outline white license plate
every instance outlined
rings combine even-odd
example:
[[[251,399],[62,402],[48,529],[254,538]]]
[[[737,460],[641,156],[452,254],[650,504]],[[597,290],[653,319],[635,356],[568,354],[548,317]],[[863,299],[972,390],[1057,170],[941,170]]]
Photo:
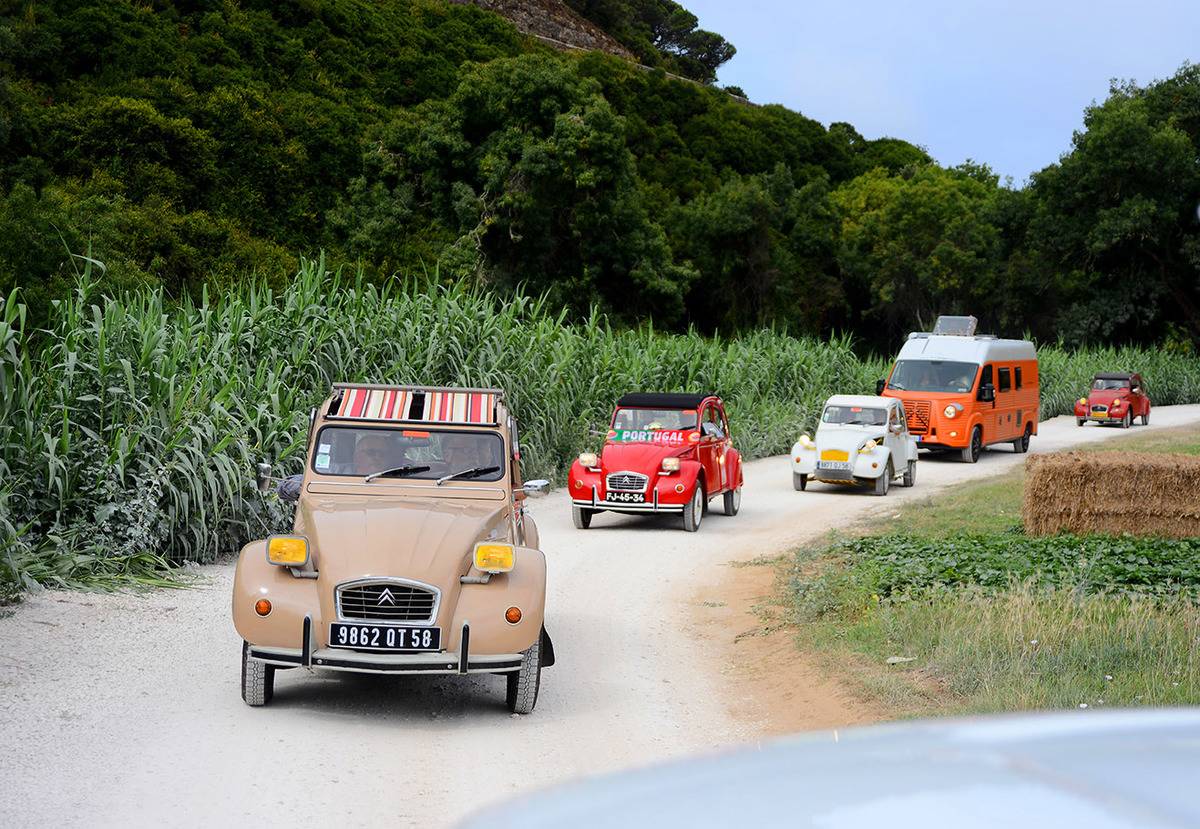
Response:
[[[608,492],[605,497],[605,501],[611,503],[635,503],[640,504],[646,502],[646,496],[642,493],[614,492]]]
[[[843,471],[851,469],[851,465],[850,462],[821,461],[817,463],[818,469],[836,470]]]

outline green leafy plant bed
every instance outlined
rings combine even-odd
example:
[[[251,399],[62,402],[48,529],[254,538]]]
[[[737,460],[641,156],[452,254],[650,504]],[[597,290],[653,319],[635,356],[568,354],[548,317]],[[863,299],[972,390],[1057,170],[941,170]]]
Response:
[[[864,537],[835,543],[824,554],[837,564],[812,581],[798,579],[793,583],[802,608],[815,615],[867,606],[884,600],[905,601],[925,590],[971,585],[992,592],[1009,589],[1015,581],[1038,587],[1070,588],[1083,593],[1116,592],[1156,595],[1194,594],[1200,586],[1200,539],[1171,540],[1105,536],[1061,536],[1034,538],[1015,532],[1006,534],[964,535],[936,538],[896,535]]]

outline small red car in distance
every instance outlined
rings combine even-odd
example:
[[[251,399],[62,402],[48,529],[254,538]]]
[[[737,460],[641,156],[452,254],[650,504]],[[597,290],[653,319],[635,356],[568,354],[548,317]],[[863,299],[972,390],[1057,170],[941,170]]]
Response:
[[[571,467],[568,485],[573,499],[573,517],[576,528],[588,529],[595,514],[606,511],[637,514],[680,513],[684,529],[691,532],[698,530],[710,499],[722,496],[725,515],[736,515],[740,507],[743,479],[739,452],[733,447],[722,399],[712,394],[659,394],[637,393],[620,397],[601,453],[583,452]]]
[[[1144,382],[1138,373],[1098,373],[1094,377],[1088,396],[1077,401],[1074,408],[1078,427],[1089,421],[1101,423],[1118,423],[1124,428],[1129,428],[1135,418],[1140,417],[1143,425],[1148,425],[1151,407],[1151,402],[1146,392]]]

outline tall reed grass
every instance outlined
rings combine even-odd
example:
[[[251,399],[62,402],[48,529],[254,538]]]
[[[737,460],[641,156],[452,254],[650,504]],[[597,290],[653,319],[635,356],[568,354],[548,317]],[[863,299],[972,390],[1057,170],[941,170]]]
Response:
[[[522,425],[526,474],[560,479],[577,451],[596,444],[588,429],[604,426],[615,398],[628,390],[713,390],[727,400],[736,444],[750,458],[786,451],[798,432],[811,426],[829,393],[869,393],[887,361],[858,359],[847,337],[818,342],[767,329],[732,339],[660,334],[652,329],[614,330],[598,313],[574,325],[541,300],[523,296],[502,298],[461,288],[428,289],[396,282],[383,288],[327,271],[322,262],[305,262],[293,283],[279,293],[256,283],[227,294],[172,305],[157,291],[96,297],[87,270],[74,293],[58,302],[47,330],[30,331],[17,294],[0,303],[0,584],[115,582],[152,574],[165,561],[208,561],[287,521],[277,502],[258,498],[251,484],[253,462],[267,458],[286,470],[299,470],[309,412],[338,380],[503,387]],[[1170,363],[1156,353],[1116,352],[1116,358],[1148,373],[1158,404],[1200,399],[1200,366]],[[1071,355],[1044,349],[1047,400],[1070,402],[1093,367],[1115,368],[1106,352]]]

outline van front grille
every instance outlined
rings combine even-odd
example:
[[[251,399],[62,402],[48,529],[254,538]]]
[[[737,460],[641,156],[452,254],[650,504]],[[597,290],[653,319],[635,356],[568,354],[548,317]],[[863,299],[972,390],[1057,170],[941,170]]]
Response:
[[[930,401],[914,401],[904,400],[903,404],[908,425],[909,433],[923,435],[929,433],[932,405]]]
[[[337,612],[340,619],[348,620],[400,623],[432,623],[437,603],[438,593],[401,582],[353,583],[337,587]]]

